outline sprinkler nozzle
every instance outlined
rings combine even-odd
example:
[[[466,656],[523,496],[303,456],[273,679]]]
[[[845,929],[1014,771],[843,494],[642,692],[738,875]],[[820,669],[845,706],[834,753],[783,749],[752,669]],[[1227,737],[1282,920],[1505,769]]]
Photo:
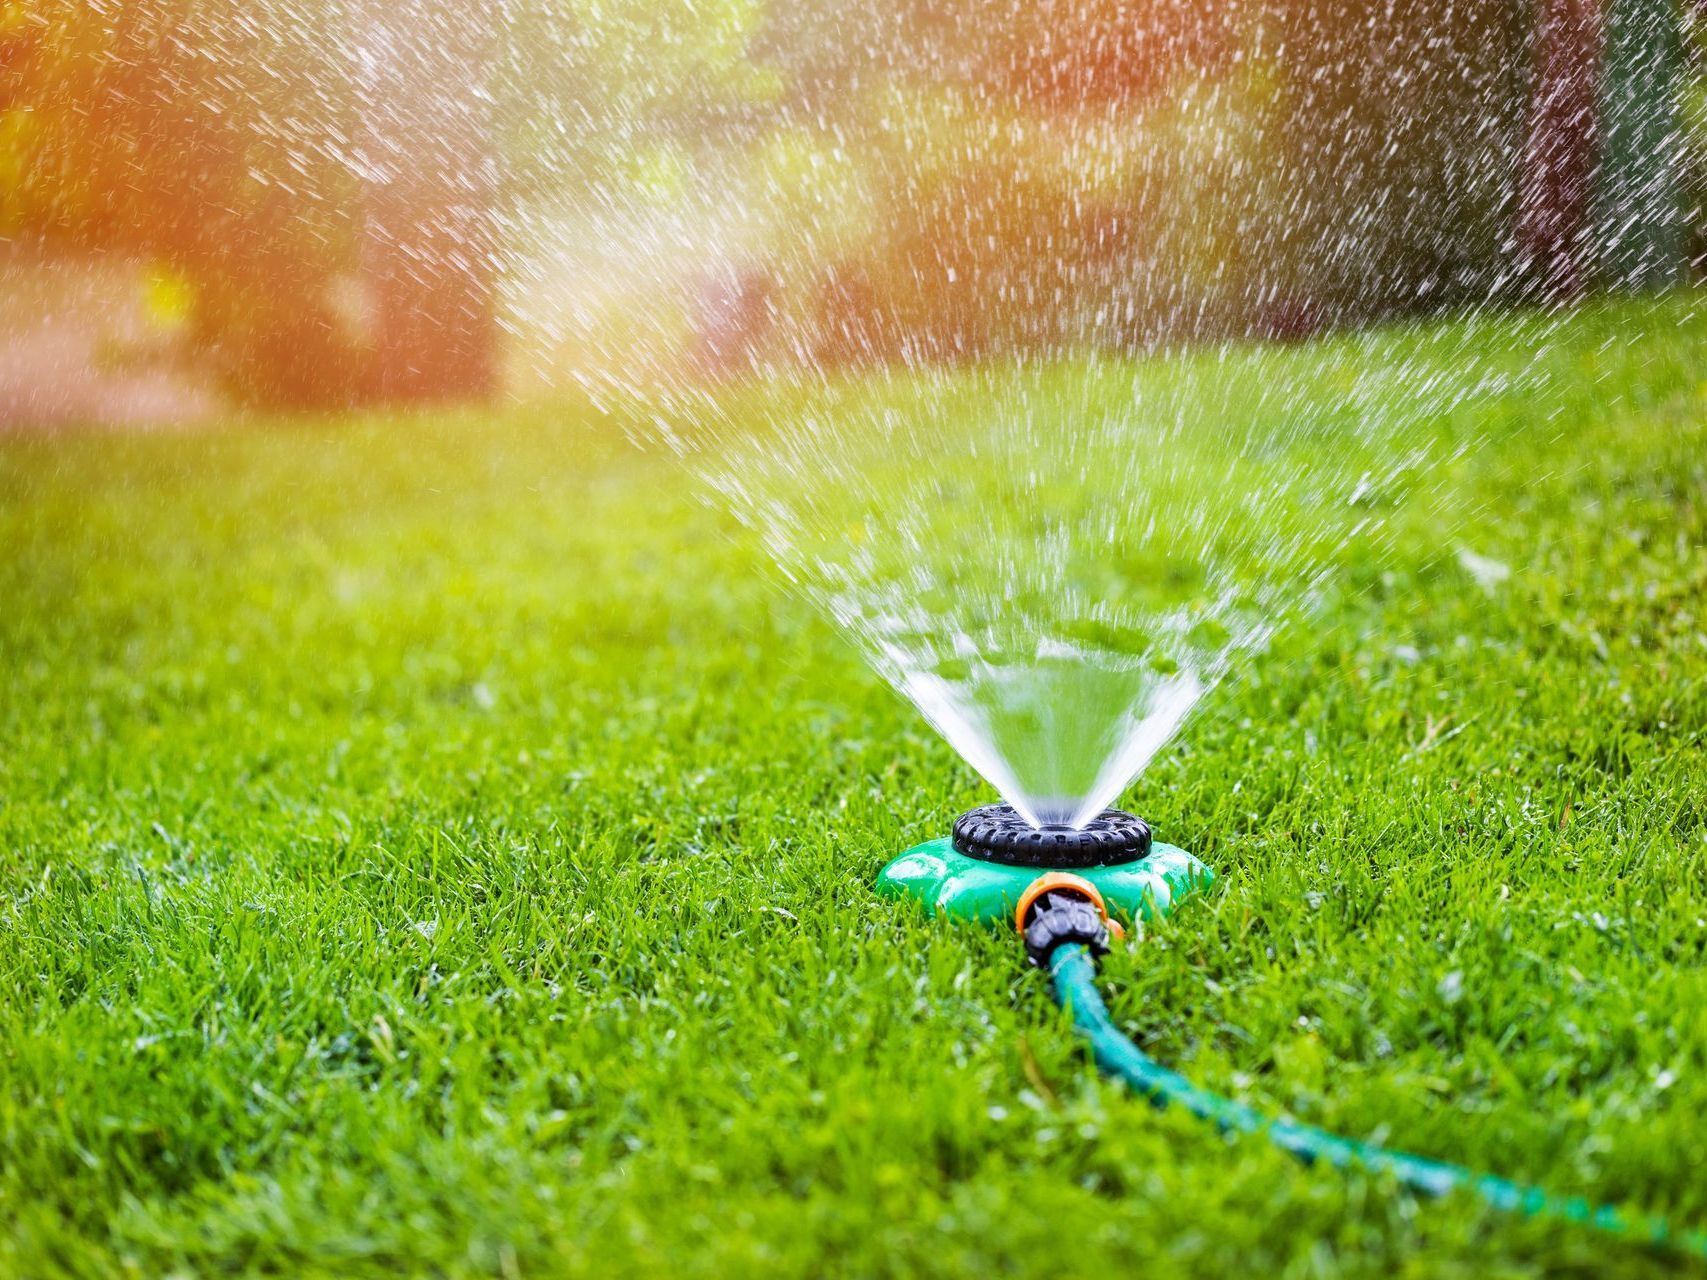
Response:
[[[1061,826],[1035,827],[1008,803],[982,806],[961,815],[953,825],[953,849],[969,857],[990,862],[1037,868],[1091,868],[1139,861],[1149,855],[1153,841],[1150,829],[1142,820],[1120,810],[1107,809],[1080,828]]]

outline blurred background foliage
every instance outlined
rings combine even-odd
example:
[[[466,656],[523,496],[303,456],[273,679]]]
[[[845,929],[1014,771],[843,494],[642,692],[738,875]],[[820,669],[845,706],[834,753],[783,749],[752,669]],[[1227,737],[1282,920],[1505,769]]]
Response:
[[[760,365],[845,366],[1090,344],[1115,349],[1226,335],[1287,339],[1384,316],[1567,294],[1516,231],[1535,145],[1549,15],[1571,0],[1427,0],[1376,8],[1355,0],[913,0],[846,5],[745,0],[510,0],[482,8],[431,0],[0,0],[0,230],[10,286],[43,262],[131,262],[156,356],[215,379],[224,395],[256,405],[303,408],[478,395],[602,378],[719,377]],[[1677,234],[1622,276],[1588,265],[1584,285],[1667,284],[1683,274],[1683,230],[1700,227],[1701,170],[1683,134],[1704,122],[1695,6],[1604,0],[1600,28],[1638,32],[1639,74],[1595,65],[1604,102],[1616,91],[1657,113]],[[1591,38],[1563,52],[1565,66],[1604,58]],[[1593,259],[1592,227],[1566,236]],[[1590,127],[1558,145],[1595,148]],[[1671,59],[1662,26],[1684,32]]]

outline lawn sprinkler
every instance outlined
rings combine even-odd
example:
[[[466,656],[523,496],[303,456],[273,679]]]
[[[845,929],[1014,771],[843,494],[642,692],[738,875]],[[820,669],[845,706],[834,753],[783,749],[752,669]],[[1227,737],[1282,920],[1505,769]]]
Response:
[[[1305,1162],[1386,1174],[1415,1193],[1431,1197],[1467,1192],[1497,1210],[1564,1223],[1707,1257],[1707,1233],[1676,1233],[1665,1223],[1425,1157],[1387,1149],[1374,1140],[1350,1138],[1259,1111],[1243,1102],[1214,1093],[1156,1062],[1117,1026],[1097,989],[1097,959],[1126,934],[1123,922],[1159,919],[1214,880],[1209,867],[1182,849],[1155,842],[1146,822],[1110,808],[1081,828],[1032,825],[1008,803],[972,809],[955,820],[951,835],[911,847],[884,867],[877,881],[878,893],[916,900],[928,914],[989,924],[1012,921],[1032,965],[1049,973],[1055,1000],[1068,1014],[1102,1070],[1157,1106],[1175,1105],[1229,1133],[1259,1135]]]
[[[1154,841],[1147,823],[1121,810],[1107,809],[1080,828],[1031,825],[1011,804],[984,805],[959,816],[950,835],[917,845],[891,861],[878,876],[878,892],[915,899],[931,914],[991,923],[1011,917],[1028,891],[1047,873],[1062,873],[1094,888],[1105,908],[1116,919],[1154,919],[1166,914],[1184,897],[1209,885],[1214,875],[1207,866],[1184,850]]]

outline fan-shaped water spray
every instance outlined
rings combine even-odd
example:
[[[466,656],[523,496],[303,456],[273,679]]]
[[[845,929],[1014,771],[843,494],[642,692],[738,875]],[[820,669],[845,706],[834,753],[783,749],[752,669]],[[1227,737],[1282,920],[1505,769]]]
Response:
[[[1475,357],[1460,328],[1412,334],[1369,334],[1325,345],[1307,360],[1282,348],[1238,344],[1151,360],[1010,361],[901,374],[857,385],[814,379],[701,401],[663,422],[668,438],[772,554],[790,582],[841,627],[863,656],[1025,817],[1037,825],[1083,826],[1139,774],[1232,665],[1320,595],[1344,554],[1380,544],[1395,513],[1444,513],[1450,465],[1472,442],[1442,428],[1442,415],[1534,380],[1519,360],[1500,368]]]

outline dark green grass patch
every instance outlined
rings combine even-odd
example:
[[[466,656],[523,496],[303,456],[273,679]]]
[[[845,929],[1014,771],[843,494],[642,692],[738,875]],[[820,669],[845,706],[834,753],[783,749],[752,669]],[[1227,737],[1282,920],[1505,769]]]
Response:
[[[780,593],[751,546],[662,459],[637,453],[590,407],[273,427],[192,436],[7,442],[0,456],[0,1274],[405,1274],[1672,1275],[1679,1259],[1315,1169],[1136,1102],[1096,1077],[1011,938],[931,924],[868,888],[883,859],[987,797],[975,777],[802,606]],[[1462,522],[1404,528],[1392,557],[1350,566],[1338,600],[1218,691],[1129,799],[1159,830],[1220,868],[1219,887],[1104,967],[1116,1016],[1155,1056],[1219,1090],[1346,1132],[1707,1227],[1707,349],[1707,326],[1690,299],[1585,312],[1549,338],[1546,412],[1509,395],[1440,419],[1438,430],[1496,437],[1465,464]],[[1461,552],[1510,566],[1505,582],[1479,587]]]

